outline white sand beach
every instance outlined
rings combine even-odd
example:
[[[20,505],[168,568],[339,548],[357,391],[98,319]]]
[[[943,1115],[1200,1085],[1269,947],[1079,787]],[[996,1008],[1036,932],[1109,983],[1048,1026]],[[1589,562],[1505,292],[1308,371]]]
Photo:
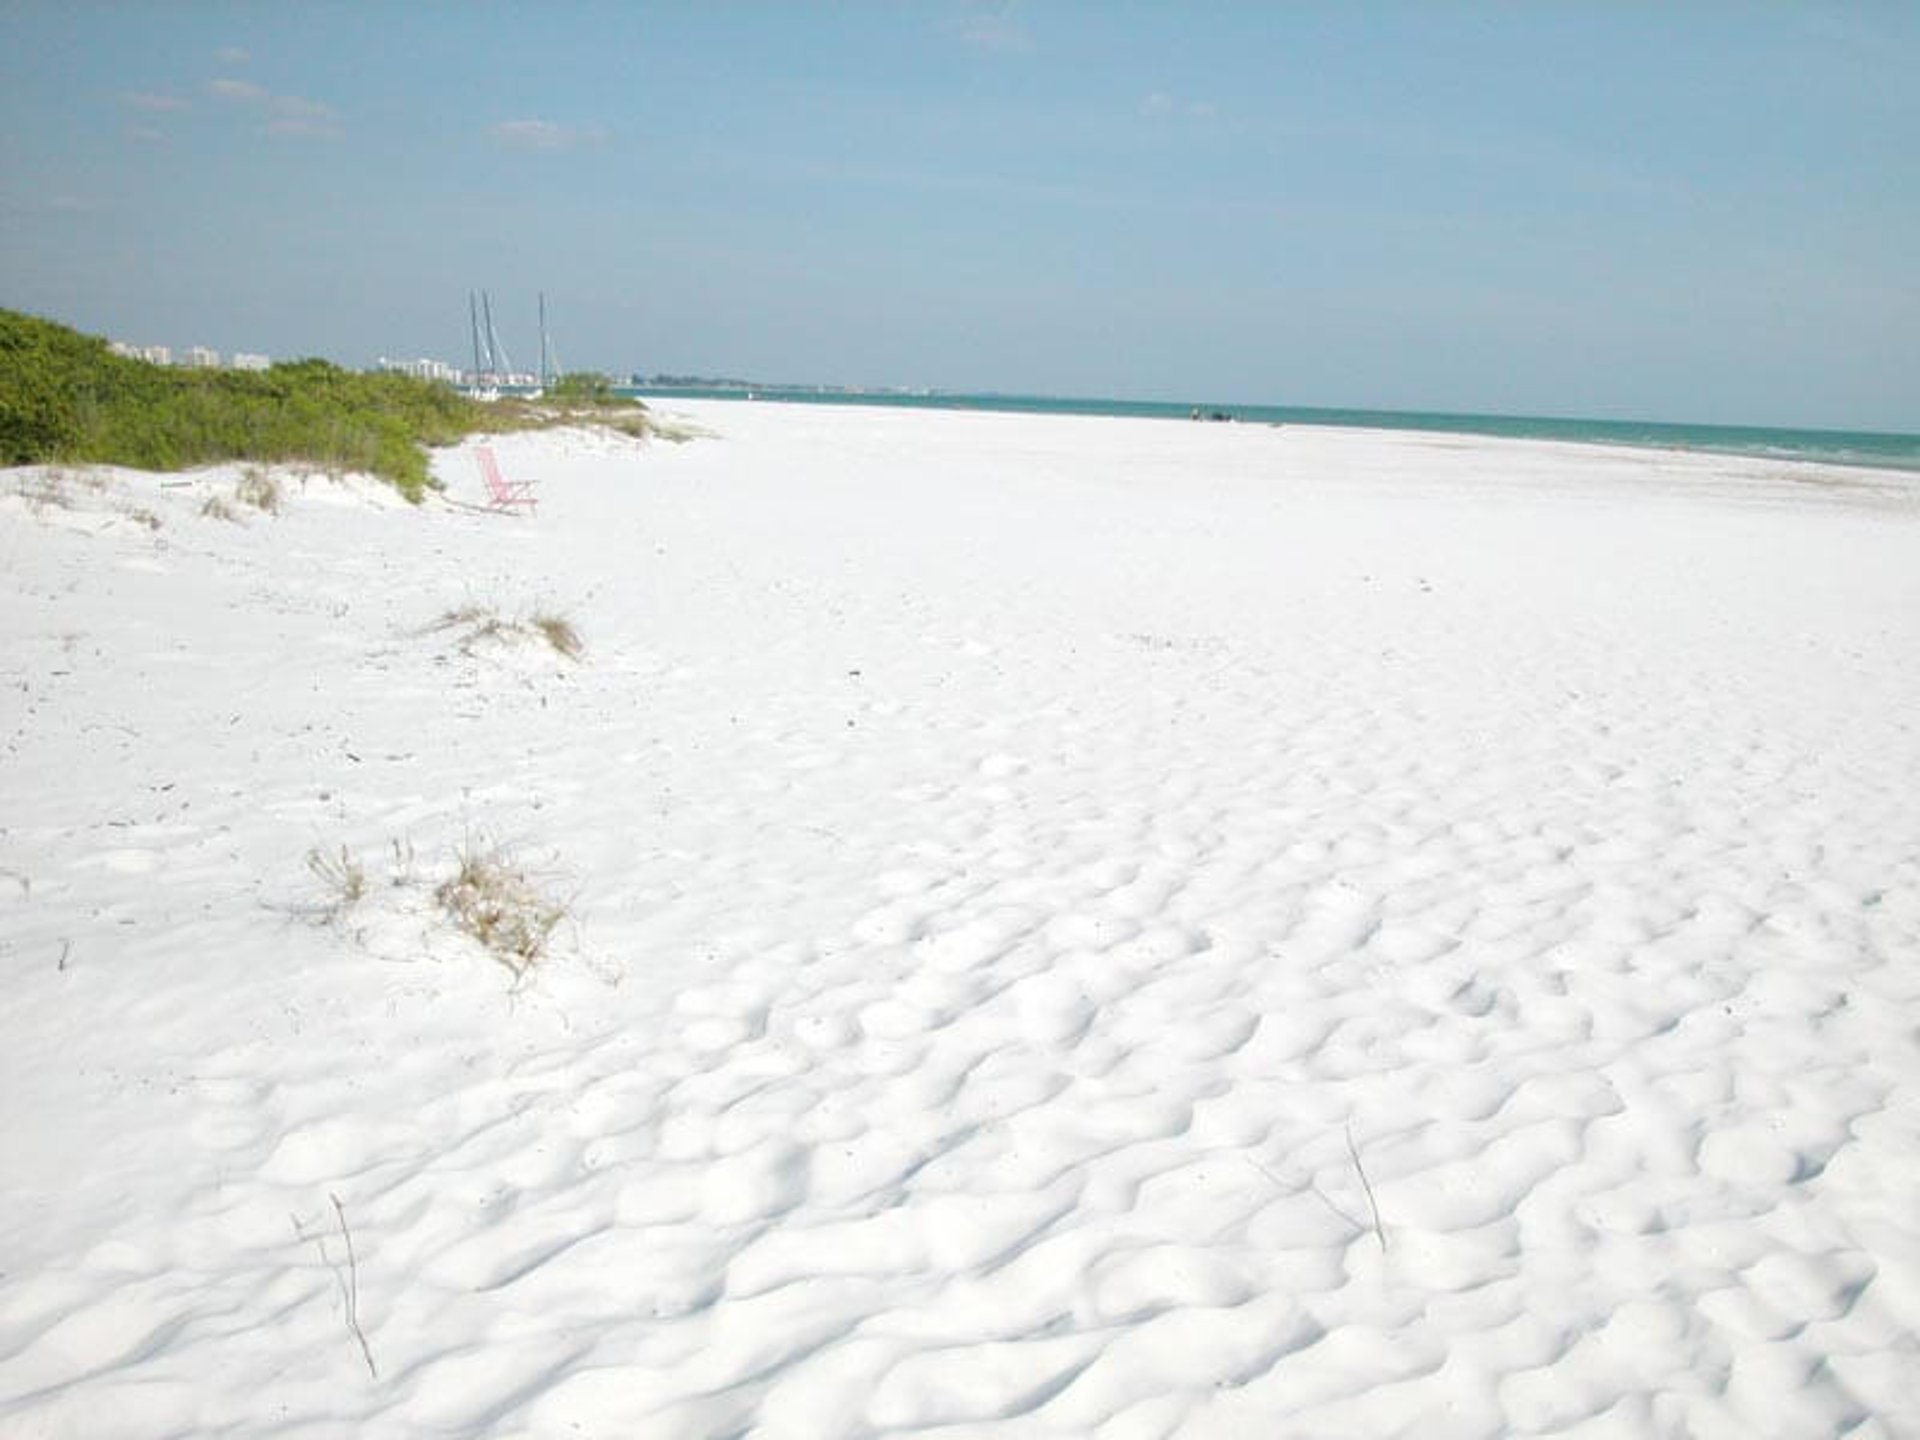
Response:
[[[497,439],[502,469],[538,486],[536,515],[488,515],[470,453],[435,458],[452,500],[411,509],[373,482],[282,476],[277,514],[232,499],[241,472],[0,471],[0,1433],[10,1437],[588,1437],[1911,1436],[1920,1432],[1920,493],[1914,476],[1650,451],[1291,427],[688,401],[668,408],[712,433],[679,446],[568,432]],[[499,858],[563,915],[519,977],[437,901],[462,855]],[[563,656],[530,622],[568,620],[582,649]]]

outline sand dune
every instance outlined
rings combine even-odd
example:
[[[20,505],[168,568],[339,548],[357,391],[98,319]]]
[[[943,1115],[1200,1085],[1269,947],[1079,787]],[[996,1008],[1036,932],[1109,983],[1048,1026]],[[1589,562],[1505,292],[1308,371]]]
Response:
[[[1157,422],[688,403],[714,438],[668,447],[570,433],[498,441],[503,468],[540,486],[537,518],[401,505],[374,484],[284,477],[278,514],[231,502],[237,471],[0,475],[0,1096],[0,1433],[27,1436],[596,1436],[1899,1435],[1920,1432],[1920,1039],[1920,497],[1910,476],[1544,444]],[[496,855],[565,915],[519,979],[436,899],[463,853]],[[469,456],[436,460],[455,500],[481,499]],[[543,643],[537,616],[577,626],[577,658]]]

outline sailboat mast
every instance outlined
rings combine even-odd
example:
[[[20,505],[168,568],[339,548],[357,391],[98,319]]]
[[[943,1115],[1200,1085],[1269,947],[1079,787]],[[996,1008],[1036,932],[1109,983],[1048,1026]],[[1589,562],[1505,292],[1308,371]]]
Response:
[[[488,371],[497,375],[499,369],[496,338],[491,317],[490,294],[482,289],[481,294],[482,311],[485,323],[485,328]]]
[[[477,298],[475,292],[470,289],[469,296],[470,318],[470,333],[473,355],[473,372],[476,380],[481,371],[480,354],[480,337],[478,317]]]
[[[540,382],[543,392],[549,384],[548,362],[548,347],[545,311],[544,292],[539,292],[540,374]]]

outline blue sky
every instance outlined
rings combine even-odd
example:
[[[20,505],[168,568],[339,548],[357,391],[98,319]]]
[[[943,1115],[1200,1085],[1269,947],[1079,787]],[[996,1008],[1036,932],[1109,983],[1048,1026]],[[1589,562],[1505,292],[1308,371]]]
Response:
[[[1920,430],[1920,6],[1909,4],[1096,4],[941,1],[884,4],[19,4],[0,0],[0,302],[124,339],[369,362],[377,354],[465,358],[467,291],[486,286],[515,359],[536,357],[535,293],[545,290],[560,360],[576,367],[1221,402],[1264,402]]]

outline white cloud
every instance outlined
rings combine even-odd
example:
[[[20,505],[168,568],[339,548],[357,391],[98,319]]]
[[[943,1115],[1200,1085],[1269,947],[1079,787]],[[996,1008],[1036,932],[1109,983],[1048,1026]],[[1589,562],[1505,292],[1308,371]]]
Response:
[[[223,100],[247,103],[259,102],[269,98],[268,92],[261,86],[252,82],[228,77],[223,77],[208,82],[206,89],[210,95]]]
[[[1032,48],[1031,38],[1017,16],[1014,0],[964,0],[960,12],[949,28],[960,40],[971,48],[998,53],[1024,53]]]
[[[520,119],[499,122],[489,127],[488,132],[497,142],[514,148],[551,151],[570,149],[599,142],[605,138],[605,132],[595,127],[577,127],[539,119]]]
[[[268,117],[263,132],[274,136],[304,138],[337,138],[342,132],[338,112],[325,103],[294,95],[278,95],[253,82],[224,77],[208,82],[207,92],[223,100],[266,111]]]
[[[251,58],[249,52],[239,46],[224,46],[215,51],[215,57],[222,66],[235,67],[247,64]]]
[[[1217,107],[1208,101],[1185,100],[1164,92],[1153,92],[1144,98],[1138,112],[1144,117],[1158,120],[1178,117],[1199,120],[1214,119],[1218,114]]]
[[[182,111],[190,108],[191,102],[182,97],[167,94],[144,92],[124,92],[119,97],[120,103],[131,108],[153,112],[165,112]]]
[[[163,132],[155,127],[142,125],[128,125],[123,133],[128,140],[141,143],[156,143],[162,141],[165,137]]]
[[[331,119],[281,115],[269,121],[266,127],[267,134],[281,137],[298,138],[329,139],[338,137],[343,133],[340,125]]]
[[[329,121],[337,119],[337,113],[327,104],[296,96],[284,95],[271,97],[270,105],[277,117],[288,120]]]

